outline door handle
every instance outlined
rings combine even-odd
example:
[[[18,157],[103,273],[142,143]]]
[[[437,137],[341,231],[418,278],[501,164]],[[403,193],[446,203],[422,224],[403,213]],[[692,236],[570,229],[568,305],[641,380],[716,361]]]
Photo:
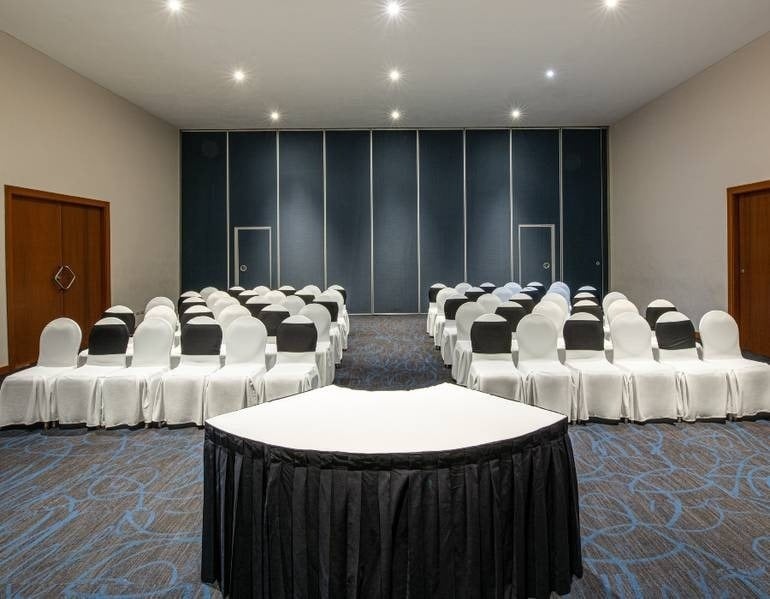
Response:
[[[550,269],[551,265],[550,262],[544,262],[542,266],[546,270]]]
[[[55,274],[53,278],[54,282],[59,286],[60,290],[65,291],[69,290],[74,283],[77,277],[73,270],[67,265],[62,265]],[[62,275],[66,273],[69,275],[66,280],[62,281]]]
[[[239,270],[242,272],[246,272],[248,267],[244,264],[242,264],[241,266],[240,264]]]

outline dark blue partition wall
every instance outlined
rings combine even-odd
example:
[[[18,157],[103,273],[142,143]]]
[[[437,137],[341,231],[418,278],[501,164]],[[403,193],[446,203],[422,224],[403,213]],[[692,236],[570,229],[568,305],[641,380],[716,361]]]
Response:
[[[229,136],[229,178],[230,196],[229,203],[232,246],[231,251],[232,261],[231,282],[235,282],[235,271],[243,265],[235,263],[235,257],[238,252],[237,242],[242,236],[244,245],[242,254],[256,245],[248,243],[253,233],[240,235],[236,229],[245,228],[249,231],[269,231],[271,246],[269,260],[270,264],[271,286],[277,287],[277,256],[278,252],[277,227],[277,175],[276,132],[231,132]],[[263,257],[255,256],[253,261],[261,263]]]
[[[463,131],[420,131],[419,136],[419,148],[420,254],[420,310],[427,309],[427,289],[437,281],[448,285],[455,285],[464,279],[463,156]]]
[[[348,311],[352,313],[367,313],[371,311],[371,251],[370,190],[370,135],[368,131],[326,131],[326,215],[327,241],[326,248],[328,285],[339,284],[346,288]]]
[[[225,287],[227,283],[226,166],[226,133],[186,133],[181,136],[181,195],[180,242],[181,288],[197,290],[210,285]]]
[[[536,278],[545,284],[560,278],[559,257],[560,213],[559,130],[513,130],[512,135],[513,216],[514,270],[516,278]],[[550,250],[544,254],[543,235],[551,238]],[[521,234],[522,227],[535,230],[529,230]],[[522,280],[522,285],[530,281]],[[526,258],[527,264],[521,263]]]
[[[593,285],[598,289],[602,289],[603,257],[602,230],[603,210],[602,147],[601,130],[563,130],[562,137],[563,206],[564,234],[564,282],[576,289],[583,285]]]
[[[280,284],[292,285],[298,288],[308,284],[314,284],[324,288],[324,267],[323,220],[324,212],[323,147],[323,132],[279,132],[279,186]]]
[[[489,281],[501,286],[510,279],[510,236],[510,181],[509,130],[468,130],[466,134],[466,157],[467,279],[475,284]]]
[[[417,186],[416,131],[374,131],[373,136],[373,179],[373,262],[374,292],[373,302],[374,312],[388,313],[395,312],[418,312],[417,249]]]

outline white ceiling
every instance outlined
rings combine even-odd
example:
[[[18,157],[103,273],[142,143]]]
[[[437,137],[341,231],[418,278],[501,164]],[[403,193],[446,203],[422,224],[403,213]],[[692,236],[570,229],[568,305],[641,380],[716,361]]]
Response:
[[[282,127],[352,127],[389,126],[389,110],[397,108],[403,113],[399,126],[505,126],[511,124],[510,111],[516,105],[524,108],[520,126],[567,125],[605,125],[613,122],[770,30],[770,0],[622,0],[615,11],[606,11],[601,0],[403,0],[404,14],[398,21],[388,21],[379,0],[185,0],[182,14],[170,15],[163,0],[0,0],[0,28],[99,84],[180,128],[257,128],[270,126],[269,110],[280,109]],[[237,66],[249,73],[246,82],[236,86],[230,75]],[[403,81],[394,86],[386,78],[391,66],[403,71]],[[554,81],[544,79],[547,67],[558,71]]]

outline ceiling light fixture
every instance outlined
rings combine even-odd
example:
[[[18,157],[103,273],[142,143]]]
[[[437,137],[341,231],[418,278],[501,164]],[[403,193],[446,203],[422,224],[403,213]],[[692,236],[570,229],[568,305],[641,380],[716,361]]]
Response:
[[[619,2],[617,1],[619,0],[604,0],[605,7],[609,9],[613,9],[617,7]]]
[[[277,122],[280,118],[280,113],[277,111],[272,111],[270,114],[270,119],[275,122],[276,120]]]
[[[387,13],[390,18],[394,18],[398,17],[401,12],[402,7],[400,2],[396,0],[392,0],[387,3],[386,8]]]
[[[389,77],[392,82],[398,82],[401,76],[400,72],[396,69],[392,69],[389,73]]]
[[[182,10],[183,5],[181,0],[167,0],[166,5],[168,10],[173,13],[176,13]]]
[[[555,71],[552,69],[548,69],[545,73],[546,78],[550,79],[554,79],[556,75]]]
[[[390,115],[391,119],[395,121],[399,120],[401,116],[401,114],[399,110],[393,110]]]
[[[511,113],[511,117],[516,120],[520,118],[521,116],[521,110],[517,108],[514,108]]]
[[[246,77],[244,71],[240,69],[236,69],[233,73],[233,79],[237,82],[239,83],[244,81]]]

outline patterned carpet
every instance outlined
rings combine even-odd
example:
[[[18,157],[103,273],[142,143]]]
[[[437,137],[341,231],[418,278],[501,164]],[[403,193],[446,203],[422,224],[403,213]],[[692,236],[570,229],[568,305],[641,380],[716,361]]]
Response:
[[[0,594],[9,597],[217,597],[219,592],[199,582],[202,430],[187,428],[87,432],[83,430],[0,430]],[[572,597],[770,597],[770,421],[719,424],[669,425],[619,425],[591,424],[571,428],[579,478],[585,573],[573,586]],[[423,317],[353,317],[350,348],[338,373],[338,383],[363,388],[397,388],[428,385],[447,380],[448,374],[423,331]],[[417,348],[398,359],[382,358],[411,343]]]

